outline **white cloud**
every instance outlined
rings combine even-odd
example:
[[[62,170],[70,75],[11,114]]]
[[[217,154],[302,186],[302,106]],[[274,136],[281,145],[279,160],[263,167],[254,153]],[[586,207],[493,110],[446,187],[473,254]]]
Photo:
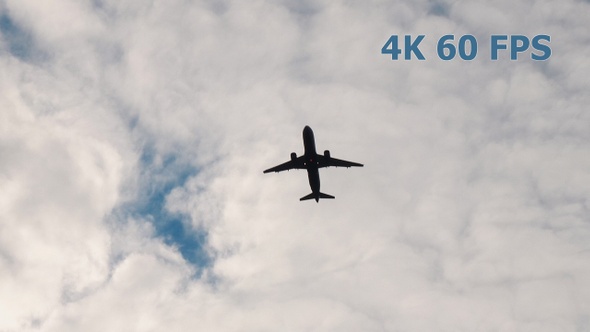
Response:
[[[0,330],[88,331],[171,330],[259,331],[282,330],[358,331],[489,330],[588,330],[590,300],[588,203],[590,176],[587,78],[587,2],[486,3],[380,2],[368,3],[212,2],[59,1],[41,6],[31,1],[7,1],[0,7],[22,31],[31,33],[35,51],[48,56],[19,60],[1,46],[0,110]],[[472,62],[436,60],[434,51],[425,49],[426,61],[393,61],[379,52],[390,34],[426,34],[425,48],[445,33],[474,33],[480,41],[495,33],[551,34],[553,56],[541,64],[528,59],[488,61],[483,44],[480,57]],[[203,270],[185,261],[175,245],[166,243],[148,216],[137,215],[133,207],[165,182],[176,186],[163,193],[167,211],[186,216],[186,227],[204,230],[212,263]],[[334,156],[366,163],[363,169],[330,169],[321,172],[323,191],[338,197],[333,201],[299,203],[298,198],[309,192],[304,171],[264,175],[261,170],[287,160],[291,151],[302,153],[301,130],[306,123],[314,128],[319,151],[329,148]],[[198,171],[184,182],[180,174],[182,166]],[[151,160],[141,157],[149,149]]]
[[[2,81],[2,160],[1,164],[2,200],[2,231],[1,240],[3,272],[1,276],[3,288],[0,304],[3,313],[0,325],[4,329],[13,329],[27,325],[27,321],[43,320],[55,305],[71,297],[75,298],[102,283],[108,271],[109,235],[101,221],[121,198],[119,186],[126,171],[119,154],[124,147],[114,148],[104,136],[93,136],[93,132],[110,128],[107,123],[93,122],[93,116],[81,117],[79,111],[87,107],[81,97],[69,95],[67,84],[53,83],[43,70],[4,58],[1,65],[5,69]]]

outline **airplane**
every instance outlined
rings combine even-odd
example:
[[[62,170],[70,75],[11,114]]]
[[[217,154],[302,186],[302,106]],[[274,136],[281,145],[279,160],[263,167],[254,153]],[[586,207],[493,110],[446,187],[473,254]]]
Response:
[[[321,199],[334,199],[334,196],[320,192],[319,168],[328,167],[363,167],[363,164],[332,158],[329,150],[325,150],[323,155],[317,154],[316,151],[314,135],[312,130],[309,126],[305,126],[303,130],[304,155],[297,157],[295,152],[291,152],[291,160],[277,166],[267,169],[262,173],[279,172],[294,169],[307,169],[308,177],[312,193],[301,198],[300,201],[313,199],[317,202]]]

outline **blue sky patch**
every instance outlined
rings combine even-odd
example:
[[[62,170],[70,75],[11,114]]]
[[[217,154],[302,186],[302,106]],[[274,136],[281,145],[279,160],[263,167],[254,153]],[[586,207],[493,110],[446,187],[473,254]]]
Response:
[[[434,1],[430,3],[429,15],[430,14],[438,16],[448,17],[449,15],[449,5],[445,3],[436,1]]]
[[[207,231],[192,228],[187,215],[169,212],[165,207],[166,197],[174,188],[184,185],[188,178],[195,175],[198,171],[194,166],[190,165],[173,155],[167,156],[159,166],[153,161],[158,154],[151,148],[146,148],[141,158],[144,173],[142,178],[149,180],[142,186],[138,201],[133,203],[128,209],[131,214],[152,221],[157,236],[161,237],[166,244],[177,247],[182,256],[189,262],[201,268],[209,266],[212,260],[205,249],[207,238]]]
[[[33,39],[30,33],[18,26],[7,14],[0,14],[0,33],[2,34],[3,38],[7,44],[9,53],[18,58],[24,61],[28,61],[32,59],[33,49]]]

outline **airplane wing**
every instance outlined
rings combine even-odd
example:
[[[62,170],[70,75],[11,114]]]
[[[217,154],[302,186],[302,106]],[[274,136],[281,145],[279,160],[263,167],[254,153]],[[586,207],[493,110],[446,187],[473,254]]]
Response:
[[[325,157],[327,156],[323,155],[318,154],[316,158],[317,158],[318,162],[318,168],[327,167],[363,167],[363,164],[348,161],[330,157]]]
[[[294,169],[304,169],[306,168],[304,164],[304,156],[303,156],[298,157],[298,158],[290,160],[284,163],[274,167],[268,169],[263,172],[264,173],[277,172]]]

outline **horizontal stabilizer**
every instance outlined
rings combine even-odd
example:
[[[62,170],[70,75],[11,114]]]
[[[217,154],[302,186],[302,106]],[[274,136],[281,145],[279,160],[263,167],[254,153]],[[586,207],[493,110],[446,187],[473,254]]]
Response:
[[[316,194],[312,193],[301,198],[300,197],[300,201],[308,200],[311,199],[315,199],[316,201],[316,202],[320,200],[318,199],[333,199],[336,197],[323,193],[319,192],[317,197]]]
[[[332,199],[336,198],[334,196],[323,193],[320,192],[319,194],[319,198],[324,199]]]

